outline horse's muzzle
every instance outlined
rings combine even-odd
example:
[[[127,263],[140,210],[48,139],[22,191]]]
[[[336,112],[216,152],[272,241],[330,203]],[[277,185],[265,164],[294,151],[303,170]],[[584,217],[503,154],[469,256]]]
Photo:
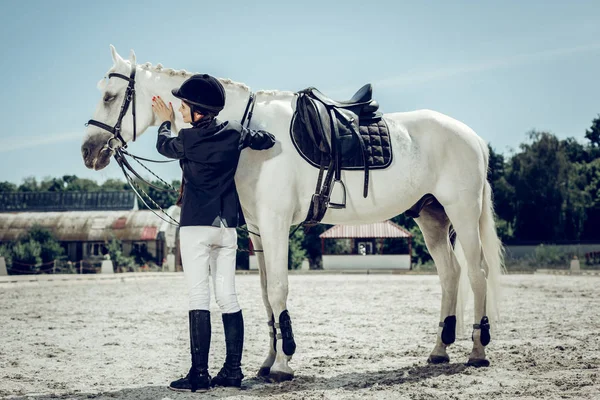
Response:
[[[102,169],[106,167],[110,162],[112,156],[114,152],[110,149],[105,147],[103,147],[99,152],[95,160],[93,165],[93,169],[97,171]]]
[[[108,138],[101,134],[101,137],[89,138],[81,145],[81,152],[84,163],[87,168],[95,170],[100,170],[106,167],[110,163],[110,159],[113,154],[113,150],[109,149],[106,145]],[[112,135],[108,136],[112,138]]]

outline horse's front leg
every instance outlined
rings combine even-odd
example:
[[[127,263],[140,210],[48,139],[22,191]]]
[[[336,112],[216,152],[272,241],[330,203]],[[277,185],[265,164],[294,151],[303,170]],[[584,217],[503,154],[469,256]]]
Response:
[[[276,381],[292,380],[295,372],[289,367],[288,363],[295,351],[296,347],[292,331],[291,321],[287,308],[288,284],[288,255],[290,222],[280,216],[271,216],[266,224],[261,224],[261,241],[263,246],[266,276],[267,295],[263,295],[267,300],[271,307],[276,334],[275,343],[276,349],[275,360],[270,369],[270,378]]]
[[[251,238],[257,259],[261,285],[261,293],[267,316],[269,335],[268,354],[257,374],[258,377],[269,377],[271,368],[275,361],[276,355],[276,334],[274,324],[273,311],[269,301],[267,289],[267,277],[262,242],[260,237],[253,234],[251,234]],[[248,223],[248,231],[260,234],[257,226]]]

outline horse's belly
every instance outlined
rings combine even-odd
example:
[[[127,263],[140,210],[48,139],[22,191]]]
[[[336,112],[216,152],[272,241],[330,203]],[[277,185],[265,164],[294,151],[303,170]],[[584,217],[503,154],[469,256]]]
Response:
[[[395,163],[386,170],[370,171],[368,195],[365,199],[363,195],[364,185],[364,171],[343,171],[342,180],[346,186],[346,209],[329,209],[323,219],[323,223],[334,224],[357,224],[384,221],[402,213],[412,206],[425,194],[422,185],[413,183],[411,172],[406,168],[403,173],[399,164]],[[332,202],[341,202],[341,185],[337,184],[332,195]]]

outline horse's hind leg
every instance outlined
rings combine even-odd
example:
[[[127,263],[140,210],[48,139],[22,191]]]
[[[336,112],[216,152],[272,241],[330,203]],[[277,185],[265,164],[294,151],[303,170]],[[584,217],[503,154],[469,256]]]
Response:
[[[457,296],[460,274],[460,267],[455,257],[449,238],[450,221],[442,207],[437,200],[421,210],[420,216],[414,220],[419,226],[423,234],[426,245],[436,265],[442,288],[442,300],[440,316],[440,322],[435,346],[428,359],[429,363],[437,364],[450,362],[446,348],[455,341]]]
[[[482,212],[482,203],[480,198],[473,198],[473,201],[462,201],[451,206],[445,206],[446,212],[451,221],[464,252],[468,270],[468,275],[474,295],[474,328],[472,336],[473,342],[473,348],[467,364],[478,367],[490,365],[485,354],[485,347],[489,342],[489,322],[485,314],[486,306],[487,281],[486,276],[487,266],[483,254],[480,230],[480,219]]]

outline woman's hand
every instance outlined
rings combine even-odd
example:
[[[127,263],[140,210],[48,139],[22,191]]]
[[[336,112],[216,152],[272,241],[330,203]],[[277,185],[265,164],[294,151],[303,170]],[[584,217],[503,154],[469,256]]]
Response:
[[[168,121],[174,124],[174,112],[171,102],[167,108],[167,106],[162,99],[158,96],[152,98],[152,103],[153,101],[152,107],[154,112],[161,121],[164,122]]]

